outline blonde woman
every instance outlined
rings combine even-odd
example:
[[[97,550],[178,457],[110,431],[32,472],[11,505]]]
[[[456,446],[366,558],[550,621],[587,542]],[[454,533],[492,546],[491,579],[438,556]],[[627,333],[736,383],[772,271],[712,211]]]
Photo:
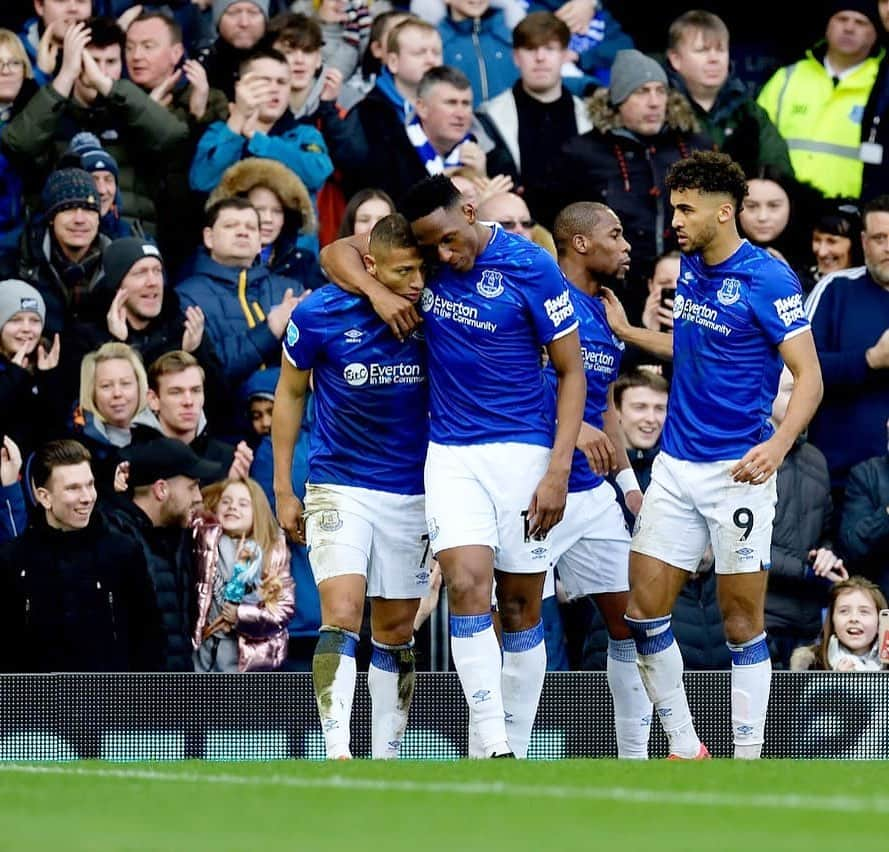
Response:
[[[73,424],[74,437],[88,448],[92,454],[97,486],[101,491],[113,488],[114,473],[120,460],[119,450],[132,442],[131,428],[134,417],[146,407],[148,387],[147,376],[141,357],[136,350],[123,342],[113,341],[106,343],[83,358],[81,365],[79,403],[74,413]]]
[[[267,671],[279,668],[286,658],[288,641],[287,625],[295,610],[294,585],[290,572],[290,550],[260,484],[249,479],[227,479],[213,484],[203,490],[205,513],[192,521],[198,615],[192,638],[195,670],[200,673],[221,672]]]

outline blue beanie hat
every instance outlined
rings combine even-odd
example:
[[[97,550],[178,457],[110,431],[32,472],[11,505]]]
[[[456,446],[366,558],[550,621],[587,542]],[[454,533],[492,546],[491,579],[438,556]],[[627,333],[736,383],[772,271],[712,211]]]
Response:
[[[113,174],[117,181],[119,177],[119,168],[117,162],[103,147],[99,139],[92,133],[86,131],[77,134],[72,138],[66,153],[78,158],[80,167],[91,174],[97,171],[107,171]]]

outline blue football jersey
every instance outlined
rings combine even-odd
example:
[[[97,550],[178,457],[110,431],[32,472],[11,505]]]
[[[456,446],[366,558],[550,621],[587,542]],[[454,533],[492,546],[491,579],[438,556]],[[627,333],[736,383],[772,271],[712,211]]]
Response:
[[[315,425],[309,448],[309,479],[310,483],[353,486],[401,494],[423,494],[423,469],[428,439],[428,388],[423,344],[416,333],[403,342],[398,341],[363,297],[347,293],[333,284],[318,289],[293,310],[283,338],[284,355],[298,370],[313,370]]]
[[[745,241],[732,256],[718,266],[706,266],[698,254],[683,255],[674,303],[674,369],[662,442],[663,450],[678,459],[709,462],[740,458],[753,446],[769,438],[774,430],[768,421],[784,363],[776,347],[786,340],[809,329],[799,280],[787,264]]]
[[[421,298],[428,357],[430,393],[430,437],[434,442],[452,445],[467,445],[496,442],[517,442],[551,447],[554,434],[554,425],[542,370],[541,347],[574,330],[577,324],[567,282],[550,254],[526,239],[494,227],[493,236],[469,272],[460,273],[445,266],[431,278]]]
[[[579,323],[579,334],[587,391],[583,421],[602,430],[604,423],[603,414],[607,408],[609,387],[618,377],[621,360],[625,346],[612,332],[607,322],[602,300],[569,285],[571,297]],[[577,492],[592,489],[602,482],[603,478],[592,471],[585,455],[579,450],[575,450],[569,481],[569,492]],[[546,373],[550,386],[553,416],[555,416],[557,377],[554,369],[548,364]]]

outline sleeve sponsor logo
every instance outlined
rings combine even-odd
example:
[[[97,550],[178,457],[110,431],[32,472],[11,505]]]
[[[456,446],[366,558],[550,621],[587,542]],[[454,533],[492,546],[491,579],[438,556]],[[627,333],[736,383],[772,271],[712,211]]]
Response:
[[[773,302],[777,314],[786,328],[791,326],[795,321],[806,319],[802,301],[802,295],[797,293],[790,296],[778,299]]]
[[[545,300],[544,305],[547,315],[552,323],[557,328],[574,315],[574,310],[568,290],[564,290],[559,296]]]
[[[299,329],[292,320],[289,320],[286,330],[286,341],[287,345],[292,347],[298,342],[300,334]]]

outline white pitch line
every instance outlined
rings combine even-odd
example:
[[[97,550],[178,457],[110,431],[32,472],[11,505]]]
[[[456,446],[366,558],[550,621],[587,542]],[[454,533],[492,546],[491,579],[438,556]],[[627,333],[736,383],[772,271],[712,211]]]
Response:
[[[727,794],[698,791],[685,792],[618,787],[614,788],[600,788],[514,784],[507,782],[426,782],[362,779],[336,775],[325,778],[302,778],[278,775],[260,776],[241,776],[224,773],[202,774],[191,772],[174,773],[153,770],[75,767],[59,765],[35,765],[4,763],[0,765],[0,774],[61,775],[90,778],[105,778],[140,781],[251,786],[281,786],[311,790],[336,789],[387,793],[392,792],[464,795],[475,796],[481,794],[534,799],[544,798],[675,805],[753,808],[872,814],[889,814],[889,798],[849,796]]]

